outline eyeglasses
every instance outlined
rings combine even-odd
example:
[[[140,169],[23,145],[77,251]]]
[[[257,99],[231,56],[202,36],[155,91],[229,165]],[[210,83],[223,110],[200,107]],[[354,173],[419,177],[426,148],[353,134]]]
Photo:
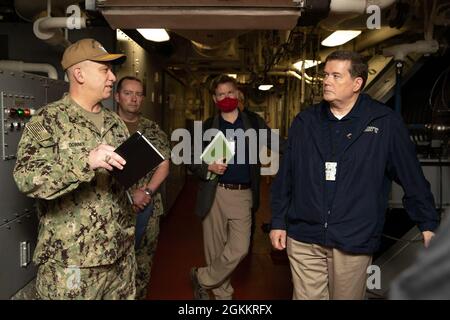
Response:
[[[121,92],[123,93],[122,94],[126,96],[127,97],[129,97],[134,96],[138,98],[141,98],[145,95],[141,92],[136,92],[125,90]]]

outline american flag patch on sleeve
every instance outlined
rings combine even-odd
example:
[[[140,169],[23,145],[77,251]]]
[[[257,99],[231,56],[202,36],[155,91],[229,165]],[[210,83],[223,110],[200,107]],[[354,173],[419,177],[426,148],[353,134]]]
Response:
[[[29,132],[33,138],[40,142],[48,139],[52,136],[50,134],[44,127],[40,122],[30,122],[26,124],[26,127]]]

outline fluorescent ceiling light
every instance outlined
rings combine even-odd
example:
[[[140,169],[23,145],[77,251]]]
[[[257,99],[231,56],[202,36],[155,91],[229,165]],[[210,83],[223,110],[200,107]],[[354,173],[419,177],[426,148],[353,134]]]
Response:
[[[168,41],[170,38],[166,30],[164,29],[137,29],[137,30],[145,39],[156,42],[161,42]]]
[[[274,86],[270,84],[262,84],[264,85],[259,85],[258,89],[262,91],[266,91],[271,89]]]
[[[237,74],[227,74],[228,76],[232,78],[237,79]]]
[[[305,69],[307,69],[321,63],[320,61],[312,60],[305,60]],[[294,68],[301,71],[303,63],[303,60],[300,60],[293,64]]]
[[[337,30],[321,42],[322,46],[332,47],[341,45],[349,41],[358,36],[362,32],[359,30]]]

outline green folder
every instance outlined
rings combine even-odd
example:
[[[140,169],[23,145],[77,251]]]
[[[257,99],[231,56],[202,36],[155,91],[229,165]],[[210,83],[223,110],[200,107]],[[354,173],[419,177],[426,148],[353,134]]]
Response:
[[[233,157],[235,153],[229,142],[220,130],[209,144],[204,150],[200,157],[203,161],[209,165],[215,162],[220,159],[225,159],[225,163],[228,163]],[[217,176],[213,173],[209,172],[207,178],[212,180]]]

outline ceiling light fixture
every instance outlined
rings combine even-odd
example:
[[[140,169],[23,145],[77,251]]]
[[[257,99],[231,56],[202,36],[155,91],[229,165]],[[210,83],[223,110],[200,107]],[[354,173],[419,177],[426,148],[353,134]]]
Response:
[[[358,36],[362,32],[359,30],[337,30],[321,42],[322,45],[328,47],[332,47],[341,45],[353,39]]]
[[[274,86],[270,84],[261,84],[263,85],[259,85],[258,88],[258,89],[262,91],[267,91],[269,90]]]
[[[170,39],[169,35],[165,29],[136,29],[145,39],[156,42],[162,42],[167,41]]]
[[[305,69],[307,69],[321,63],[321,61],[313,60],[305,60]],[[300,60],[293,64],[293,65],[297,70],[301,71],[303,63],[303,60]]]

